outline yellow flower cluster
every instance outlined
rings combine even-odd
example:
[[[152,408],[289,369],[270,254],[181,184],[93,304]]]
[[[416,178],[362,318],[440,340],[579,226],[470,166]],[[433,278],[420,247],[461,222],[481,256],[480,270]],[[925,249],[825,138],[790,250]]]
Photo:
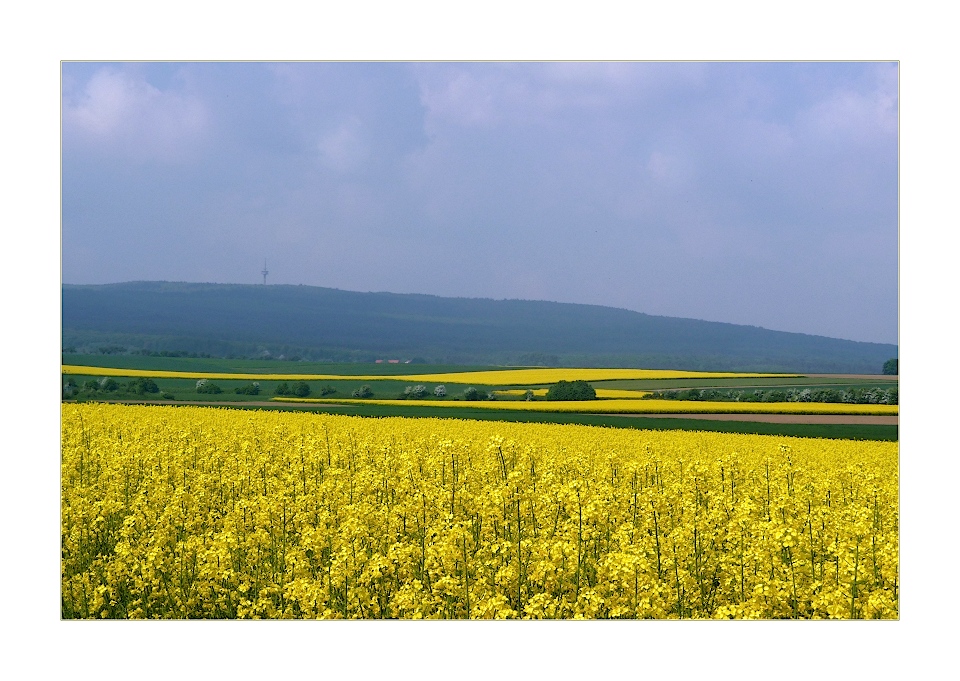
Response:
[[[501,401],[427,400],[402,400],[272,397],[271,401],[303,403],[346,404],[366,404],[460,408],[478,408],[502,410],[617,414],[696,413],[738,413],[831,414],[898,415],[899,405],[796,402],[737,402],[707,401],[616,399],[603,399],[583,401],[531,401],[505,400]],[[602,391],[596,390],[599,397]]]
[[[634,379],[723,378],[754,377],[787,377],[796,375],[675,371],[671,370],[558,368],[530,369],[510,369],[486,371],[399,375],[274,374],[260,373],[225,373],[130,369],[122,369],[73,365],[61,365],[62,374],[157,378],[173,378],[223,380],[274,380],[278,381],[341,380],[367,381],[386,380],[473,384],[478,385],[527,385],[553,383],[563,380],[583,380],[592,381]]]
[[[893,618],[899,617],[898,444],[690,432],[651,432],[564,425],[357,417],[185,407],[67,404],[62,406],[62,618]]]

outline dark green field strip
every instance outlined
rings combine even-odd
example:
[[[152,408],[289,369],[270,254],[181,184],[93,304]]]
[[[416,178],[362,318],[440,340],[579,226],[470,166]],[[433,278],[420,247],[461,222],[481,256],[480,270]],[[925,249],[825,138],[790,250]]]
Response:
[[[767,389],[774,388],[821,388],[844,389],[872,387],[890,388],[899,386],[896,377],[878,377],[874,379],[864,379],[838,378],[834,379],[806,377],[784,378],[706,378],[684,379],[632,379],[601,381],[590,381],[597,388],[636,390],[699,389],[720,389],[747,388]]]
[[[161,391],[171,394],[178,400],[227,401],[261,401],[274,395],[276,387],[283,383],[291,386],[297,381],[258,380],[260,391],[259,395],[237,395],[234,389],[250,385],[251,380],[215,379],[210,382],[221,388],[224,392],[217,394],[197,394],[196,389],[197,379],[171,378],[154,378],[153,380]],[[402,395],[405,388],[416,384],[416,382],[384,379],[375,381],[365,380],[329,380],[305,381],[311,390],[310,398],[322,398],[321,389],[328,386],[334,388],[336,392],[326,396],[332,398],[351,398],[354,390],[364,386],[370,386],[374,394],[372,399],[396,399]],[[467,384],[424,382],[427,392],[423,399],[433,399],[433,389],[438,385],[446,385],[447,401],[460,397]],[[90,380],[99,380],[103,376],[94,374],[73,374],[62,379],[72,378],[79,386]],[[499,397],[503,400],[524,400],[524,395]],[[502,389],[495,386],[479,386],[487,392]],[[96,397],[109,398],[113,393],[98,393]],[[121,384],[128,380],[123,377],[114,377]]]
[[[384,376],[435,373],[504,370],[503,366],[468,366],[450,365],[370,363],[343,363],[339,364],[274,360],[259,360],[175,357],[159,357],[132,355],[100,355],[62,354],[62,364],[138,370],[186,371],[212,373],[314,374],[361,375],[380,375]]]
[[[640,419],[629,417],[568,413],[500,411],[483,408],[457,408],[381,405],[316,405],[275,403],[268,405],[223,405],[223,408],[258,409],[314,412],[377,418],[390,417],[425,418],[566,424],[572,424],[644,430],[677,430],[789,436],[794,437],[884,441],[898,441],[898,426],[866,425],[779,424],[738,421],[709,421],[689,419],[647,417]],[[168,406],[178,406],[178,402],[168,402]]]
[[[349,396],[353,389],[369,384],[378,396],[382,393],[384,397],[396,395],[413,382],[387,379],[372,380],[315,380],[305,381],[313,392],[318,392],[321,387],[330,386],[336,388],[340,397]],[[224,379],[216,378],[209,381],[223,388],[225,392],[232,392],[234,388],[248,385],[253,381],[261,386],[261,395],[273,392],[274,388],[283,382],[289,386],[299,381],[294,380],[238,379]],[[160,378],[151,378],[161,389],[175,392],[195,390],[197,379],[191,378]],[[93,379],[98,380],[104,376],[96,374],[73,374],[64,376],[64,380],[69,377],[80,383]],[[112,377],[119,382],[127,380],[124,376]],[[431,388],[438,384],[430,383]]]

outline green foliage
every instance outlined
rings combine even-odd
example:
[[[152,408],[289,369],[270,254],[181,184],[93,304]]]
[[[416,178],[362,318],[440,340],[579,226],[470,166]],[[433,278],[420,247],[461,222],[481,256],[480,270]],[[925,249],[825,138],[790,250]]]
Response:
[[[848,403],[853,404],[898,404],[898,388],[866,387],[868,388],[853,388],[842,390],[826,388],[810,388],[782,390],[734,390],[696,389],[655,391],[645,399],[689,401],[743,402],[747,403],[760,402]]]
[[[158,357],[167,357],[178,358],[182,357],[197,358],[211,358],[211,354],[200,352],[200,353],[181,350],[168,351],[168,350],[157,351],[153,350],[142,349],[135,353],[143,356]]]
[[[373,392],[369,385],[363,385],[363,386],[353,391],[352,396],[355,398],[370,398],[374,396]]]
[[[293,394],[298,397],[306,397],[310,395],[311,391],[310,387],[305,381],[299,381],[294,383],[291,390]]]
[[[333,395],[337,392],[336,388],[330,385],[326,385],[320,388],[320,395],[323,396]]]
[[[403,393],[398,397],[401,399],[423,399],[427,392],[425,385],[417,385],[415,386],[406,386]]]
[[[153,380],[148,378],[139,377],[131,380],[127,385],[127,390],[138,395],[143,395],[149,393],[159,393],[159,388]]]
[[[287,396],[292,394],[291,390],[289,386],[286,382],[281,382],[275,387],[274,394],[278,396]]]
[[[110,377],[104,377],[99,381],[98,386],[99,389],[108,392],[112,392],[118,390],[119,384],[116,380]]]
[[[206,394],[219,394],[223,392],[220,387],[206,379],[197,380],[196,389],[197,393]]]
[[[590,384],[583,380],[569,381],[565,381],[561,380],[549,389],[546,395],[546,399],[552,401],[573,401],[592,400],[596,399],[596,391]]]
[[[489,397],[486,391],[471,386],[465,389],[463,393],[464,400],[470,401],[485,400]]]
[[[886,361],[883,365],[882,373],[885,375],[898,375],[898,358],[893,358]]]
[[[235,388],[235,394],[258,395],[260,391],[259,383],[254,382],[247,385]]]

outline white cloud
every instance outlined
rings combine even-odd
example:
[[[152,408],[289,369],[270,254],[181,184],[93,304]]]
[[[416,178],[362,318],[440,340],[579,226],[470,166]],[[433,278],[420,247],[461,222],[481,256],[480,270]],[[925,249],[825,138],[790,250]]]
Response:
[[[368,159],[370,155],[370,147],[365,138],[359,118],[351,117],[336,128],[323,136],[318,144],[321,160],[327,168],[342,173],[348,173],[358,170]]]
[[[161,91],[136,74],[104,68],[96,72],[78,93],[63,97],[63,130],[65,146],[72,143],[92,147],[115,155],[139,160],[152,159],[176,161],[190,155],[202,137],[207,125],[208,116],[204,106],[197,98],[171,91]]]
[[[877,65],[874,88],[864,91],[853,88],[839,89],[830,93],[829,97],[817,103],[801,114],[800,123],[815,135],[828,137],[841,136],[846,139],[864,141],[879,137],[884,138],[896,136],[898,129],[898,71],[896,65]]]
[[[456,67],[439,69],[422,69],[420,78],[421,100],[427,111],[427,129],[429,133],[437,133],[437,125],[451,124],[468,127],[493,123],[499,118],[495,100],[498,96],[497,92],[503,85],[498,79],[489,76],[479,77],[470,71]]]

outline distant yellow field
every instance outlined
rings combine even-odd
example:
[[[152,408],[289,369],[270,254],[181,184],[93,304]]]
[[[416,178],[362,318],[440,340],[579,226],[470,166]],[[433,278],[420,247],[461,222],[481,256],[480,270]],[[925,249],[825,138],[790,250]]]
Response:
[[[636,379],[723,378],[758,377],[783,377],[787,374],[732,373],[675,371],[671,370],[576,368],[542,368],[538,369],[514,369],[491,371],[427,374],[414,376],[394,377],[400,380],[418,380],[428,382],[444,382],[481,385],[530,385],[555,383],[561,380],[571,381],[576,380],[594,381]]]
[[[558,368],[512,369],[486,371],[397,375],[280,374],[242,373],[191,372],[155,370],[123,369],[72,365],[62,365],[62,374],[157,378],[173,378],[223,380],[264,380],[287,381],[335,380],[372,381],[388,380],[483,385],[530,385],[556,383],[561,380],[581,380],[592,381],[638,379],[721,378],[762,377],[791,377],[797,374],[736,373],[633,369]]]
[[[597,398],[602,399],[632,399],[630,400],[640,399],[652,393],[649,391],[642,391],[615,389],[597,388],[595,390]]]
[[[643,391],[596,388],[596,396],[600,399],[639,399],[652,393],[649,391]],[[507,389],[503,390],[493,391],[495,395],[514,396],[522,396],[526,394],[526,389]],[[546,396],[549,389],[545,388],[532,389],[533,395],[539,397]]]
[[[550,401],[484,400],[476,401],[416,400],[344,399],[327,399],[275,397],[271,401],[286,402],[340,404],[365,404],[459,408],[472,408],[527,411],[592,413],[761,413],[898,415],[898,405],[792,402],[724,402],[667,400],[607,399],[584,401]]]

